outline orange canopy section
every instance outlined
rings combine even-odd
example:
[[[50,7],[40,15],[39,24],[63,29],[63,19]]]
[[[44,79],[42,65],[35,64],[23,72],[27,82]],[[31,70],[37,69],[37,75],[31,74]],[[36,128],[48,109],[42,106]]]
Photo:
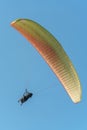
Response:
[[[81,87],[79,79],[75,69],[66,53],[61,45],[55,38],[53,35],[40,25],[37,23],[31,20],[25,19],[19,19],[15,21],[10,24],[16,29],[23,35],[27,38],[30,43],[31,41],[31,43],[37,50],[47,63],[56,75],[71,98],[74,103],[80,102],[81,98]]]

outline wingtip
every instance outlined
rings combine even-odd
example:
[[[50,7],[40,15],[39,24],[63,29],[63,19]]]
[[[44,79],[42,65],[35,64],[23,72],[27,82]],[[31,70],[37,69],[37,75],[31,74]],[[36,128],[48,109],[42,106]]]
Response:
[[[79,99],[75,100],[72,101],[76,104],[77,104],[81,102],[82,98],[81,96]]]
[[[17,19],[11,22],[11,26],[15,26],[13,25],[19,21],[24,20],[22,19]]]
[[[20,18],[18,19],[17,19],[11,22],[11,26],[12,26],[18,22],[28,20],[24,18]]]

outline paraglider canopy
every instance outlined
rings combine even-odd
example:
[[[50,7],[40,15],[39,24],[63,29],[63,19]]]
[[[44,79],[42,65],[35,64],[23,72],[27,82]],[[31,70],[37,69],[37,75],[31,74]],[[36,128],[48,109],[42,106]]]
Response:
[[[33,93],[27,91],[27,88],[24,93],[22,98],[17,101],[21,103],[21,105],[25,102],[34,95],[33,94]]]
[[[34,21],[27,19],[18,19],[14,21],[11,24],[14,28],[18,30],[36,49],[43,58],[60,81],[63,86],[70,97],[74,103],[77,103],[81,101],[82,93],[81,84],[77,73],[76,70],[73,65],[70,59],[62,46],[58,40],[48,31],[38,23],[37,23]]]

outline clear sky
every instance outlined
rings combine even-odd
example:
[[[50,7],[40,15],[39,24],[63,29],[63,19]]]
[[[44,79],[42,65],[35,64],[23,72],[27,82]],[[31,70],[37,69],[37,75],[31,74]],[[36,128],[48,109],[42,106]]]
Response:
[[[87,0],[27,0],[13,0],[15,1],[9,0],[0,0],[0,130],[60,130],[87,130],[87,57]],[[57,78],[42,58],[38,53],[27,40],[14,29],[10,25],[11,22],[18,18],[26,18],[31,19],[39,23],[51,32],[60,42],[69,56],[73,63],[78,73],[82,86],[82,100],[79,104],[74,104],[68,96],[63,87]],[[22,95],[26,88],[32,92],[35,95],[22,106],[17,102]]]

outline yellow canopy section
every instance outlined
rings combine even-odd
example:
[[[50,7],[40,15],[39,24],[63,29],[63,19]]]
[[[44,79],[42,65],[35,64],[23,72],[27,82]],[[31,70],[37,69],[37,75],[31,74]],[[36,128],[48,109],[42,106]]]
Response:
[[[71,98],[74,103],[80,102],[81,98],[81,87],[79,79],[75,69],[72,64],[72,63],[66,53],[63,48],[60,44],[51,33],[47,31],[47,30],[37,23],[31,20],[25,19],[19,19],[15,21],[10,24],[16,29],[30,41],[33,46],[34,46],[44,59],[56,75],[60,81]]]

